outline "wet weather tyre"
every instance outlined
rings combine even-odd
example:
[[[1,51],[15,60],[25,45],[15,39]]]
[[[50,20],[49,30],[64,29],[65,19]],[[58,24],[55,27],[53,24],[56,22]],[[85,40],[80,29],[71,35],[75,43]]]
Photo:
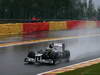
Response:
[[[56,60],[52,60],[52,64],[55,65],[56,64]]]
[[[27,56],[27,57],[31,58],[35,58],[35,52],[34,51],[30,51]]]

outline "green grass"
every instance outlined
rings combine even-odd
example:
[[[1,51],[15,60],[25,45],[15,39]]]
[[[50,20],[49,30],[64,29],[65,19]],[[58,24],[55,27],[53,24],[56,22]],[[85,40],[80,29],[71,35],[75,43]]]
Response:
[[[100,75],[100,63],[98,64],[97,64],[90,66],[78,69],[72,71],[56,74],[59,75]]]

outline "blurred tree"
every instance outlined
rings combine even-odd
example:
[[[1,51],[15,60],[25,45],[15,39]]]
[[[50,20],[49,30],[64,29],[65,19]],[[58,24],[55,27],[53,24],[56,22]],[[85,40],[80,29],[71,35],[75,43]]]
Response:
[[[93,19],[96,17],[96,10],[93,3],[93,0],[89,0],[88,8],[87,13],[88,19],[92,20]]]
[[[100,7],[98,7],[97,12],[97,19],[100,20]]]
[[[22,0],[0,0],[0,19],[31,19],[32,17],[36,17],[44,19],[81,19],[87,17],[85,16],[89,16],[88,18],[94,17],[92,16],[95,14],[95,10],[94,6],[92,2],[92,0],[89,0],[88,13],[87,15],[87,0],[83,0],[83,3],[82,0],[26,0],[28,1]]]

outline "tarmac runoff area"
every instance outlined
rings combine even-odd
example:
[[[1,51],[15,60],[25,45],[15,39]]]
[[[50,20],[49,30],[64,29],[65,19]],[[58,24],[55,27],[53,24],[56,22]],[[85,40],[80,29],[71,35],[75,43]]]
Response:
[[[51,41],[64,40],[74,39],[85,38],[96,37],[100,37],[100,34],[89,34],[87,35],[74,36],[69,36],[63,37],[53,38],[49,38],[38,40],[31,40],[27,41],[15,42],[6,43],[0,44],[0,47],[5,47],[19,45],[24,45],[36,43],[44,42]]]
[[[78,63],[79,64],[75,64],[68,66],[56,69],[46,72],[44,72],[36,75],[57,75],[59,73],[68,72],[69,71],[76,70],[76,69],[85,67],[90,66],[95,64],[100,63],[100,58],[96,58],[96,59],[86,61]]]

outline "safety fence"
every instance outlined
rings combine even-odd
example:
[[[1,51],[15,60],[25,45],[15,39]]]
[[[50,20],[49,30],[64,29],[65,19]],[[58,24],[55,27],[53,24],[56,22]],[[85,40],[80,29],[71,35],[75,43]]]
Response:
[[[59,30],[69,30],[76,29],[91,28],[95,28],[100,27],[100,21],[91,21],[77,20],[73,20],[69,21],[54,21],[40,22],[26,23],[12,23],[4,24],[0,24],[0,35],[6,35],[21,34],[27,34],[37,31],[44,31]]]

